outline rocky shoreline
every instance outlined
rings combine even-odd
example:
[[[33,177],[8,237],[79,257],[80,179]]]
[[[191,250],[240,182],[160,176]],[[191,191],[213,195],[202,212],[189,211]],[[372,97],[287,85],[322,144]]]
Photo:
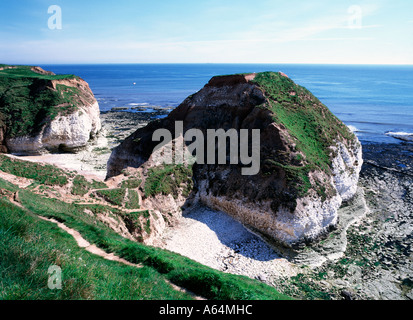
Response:
[[[275,281],[278,288],[284,287],[284,293],[300,296],[303,288],[313,298],[328,297],[332,299],[397,300],[413,300],[413,198],[413,177],[412,173],[413,157],[413,144],[402,143],[400,144],[364,144],[363,149],[364,164],[361,173],[359,185],[364,191],[366,203],[369,209],[365,216],[347,230],[347,248],[343,256],[335,261],[328,261],[322,265],[314,268],[304,268],[301,274],[293,278],[280,278]],[[315,250],[325,247],[325,242],[322,241],[314,247]],[[335,237],[333,232],[330,237]]]
[[[107,171],[107,163],[113,148],[119,145],[121,142],[138,128],[146,126],[148,122],[167,114],[168,110],[163,109],[152,112],[138,113],[116,111],[100,112],[100,118],[102,129],[93,140],[89,141],[87,145],[76,153],[46,153],[42,155],[32,156],[26,156],[20,157],[25,160],[48,163],[55,165],[64,169],[80,171],[84,174],[93,175],[96,180],[105,180]]]
[[[108,139],[108,146],[112,148],[118,145],[122,141],[139,128],[146,126],[148,122],[167,115],[171,110],[163,108],[159,108],[152,112],[136,112],[114,111],[101,112],[100,116],[103,130],[106,132],[106,136]]]

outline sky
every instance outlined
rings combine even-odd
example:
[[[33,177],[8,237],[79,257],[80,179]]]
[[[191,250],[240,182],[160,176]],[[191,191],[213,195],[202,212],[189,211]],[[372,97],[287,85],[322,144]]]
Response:
[[[105,1],[101,0],[0,0],[0,63],[15,64],[125,63],[303,63],[326,64],[413,64],[413,1],[408,0],[265,0],[129,0]]]

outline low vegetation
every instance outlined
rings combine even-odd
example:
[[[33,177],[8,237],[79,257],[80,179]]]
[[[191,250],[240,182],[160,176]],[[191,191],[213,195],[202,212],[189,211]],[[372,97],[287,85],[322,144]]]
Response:
[[[5,155],[0,155],[0,170],[2,171],[16,176],[34,180],[38,183],[50,186],[62,186],[67,184],[70,176],[66,172],[51,165],[45,165],[32,162],[29,162],[11,158]]]
[[[20,208],[5,199],[0,198],[1,213],[0,218],[0,300],[97,300],[174,299],[191,299],[190,295],[176,290],[169,284],[163,281],[163,276],[152,267],[137,268],[132,266],[127,266],[117,262],[108,261],[92,254],[78,247],[73,237],[61,230],[53,224],[39,219],[29,211]],[[52,290],[48,288],[49,276],[48,270],[49,266],[59,266],[62,271],[62,290]]]
[[[303,196],[312,187],[322,194],[327,190],[318,190],[317,186],[312,186],[308,178],[309,171],[320,170],[330,174],[331,159],[330,161],[331,150],[330,148],[338,137],[350,143],[355,139],[354,134],[337,118],[309,91],[303,87],[296,84],[289,78],[278,73],[270,72],[258,73],[253,82],[259,85],[269,99],[266,104],[261,107],[272,111],[274,121],[282,125],[286,128],[293,139],[292,143],[296,144],[296,150],[305,156],[303,158],[297,159],[304,164],[300,166],[293,166],[289,165],[290,159],[286,159],[278,158],[272,159],[272,165],[276,167],[282,167],[286,171],[288,178],[295,186],[298,195]]]
[[[140,209],[140,202],[139,193],[135,190],[129,189],[128,192],[127,198],[125,202],[125,207],[128,209]]]
[[[96,195],[104,199],[108,202],[116,206],[120,207],[124,207],[127,209],[140,209],[140,200],[138,192],[136,190],[125,188],[116,188],[114,189],[104,189],[96,191]]]
[[[76,106],[76,97],[80,94],[78,89],[62,85],[57,85],[56,90],[50,85],[52,80],[72,79],[77,76],[71,75],[57,75],[41,74],[33,71],[31,66],[9,66],[3,65],[0,69],[0,116],[6,125],[8,137],[16,137],[29,135],[33,135],[39,132],[47,119],[53,119],[60,113],[64,114],[75,110]],[[24,121],[16,121],[16,119],[24,119]]]
[[[175,197],[177,197],[180,189],[181,189],[184,196],[188,196],[191,191],[193,187],[193,183],[192,178],[193,174],[192,171],[192,167],[186,166],[181,164],[177,165],[173,164],[169,165],[165,165],[157,167],[149,168],[147,176],[144,186],[144,190],[145,196],[149,197],[154,195],[161,194],[166,195],[171,194]]]
[[[150,221],[151,215],[148,209],[143,211],[129,212],[124,212],[124,211],[120,213],[130,233],[138,232],[142,236],[138,236],[137,239],[139,242],[143,242],[143,231],[148,235],[152,234],[151,233],[151,226]]]
[[[134,189],[139,188],[142,182],[142,180],[135,177],[133,177],[126,180],[122,181],[121,186],[123,188],[127,188]]]
[[[122,207],[124,203],[127,190],[126,188],[115,188],[117,189],[100,190],[96,192],[97,195],[103,198],[108,202],[112,204],[117,206]]]
[[[104,210],[109,210],[114,214],[128,216],[135,221],[144,218],[145,223],[140,228],[150,228],[150,212],[144,211],[126,213],[118,209],[96,204],[72,204],[56,199],[42,196],[28,189],[20,189],[0,178],[0,188],[12,193],[18,191],[18,200],[21,207],[13,203],[5,196],[0,196],[0,206],[2,213],[0,217],[0,299],[161,299],[192,299],[190,295],[176,290],[164,280],[166,279],[197,294],[209,299],[289,299],[272,288],[256,280],[245,277],[227,274],[214,270],[175,253],[141,244],[122,237],[93,215]],[[72,237],[51,223],[40,220],[38,216],[53,218],[78,231],[86,240],[108,252],[112,252],[133,263],[144,265],[141,269],[106,260],[80,249]],[[49,290],[47,268],[52,265],[60,266],[63,275],[62,290]],[[84,209],[89,209],[93,214],[86,214]],[[113,200],[122,196],[112,195]]]
[[[72,194],[75,195],[83,196],[86,194],[91,190],[94,189],[106,189],[107,187],[108,186],[104,183],[99,181],[93,180],[93,182],[89,182],[86,178],[80,175],[78,175],[73,179]]]

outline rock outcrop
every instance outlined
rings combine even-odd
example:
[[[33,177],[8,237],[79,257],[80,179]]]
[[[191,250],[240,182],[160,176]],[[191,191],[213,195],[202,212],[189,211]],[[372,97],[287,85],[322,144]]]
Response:
[[[89,140],[95,137],[101,127],[99,106],[88,84],[82,79],[73,75],[55,75],[38,67],[14,66],[7,66],[0,69],[0,114],[3,114],[4,122],[7,127],[2,137],[3,145],[7,146],[9,152],[17,154],[39,154],[47,152],[64,151],[74,152],[86,146]]]
[[[176,152],[180,142],[188,153],[193,142],[191,129],[197,129],[201,134],[205,153],[214,152],[211,159],[203,162],[198,158],[194,165],[189,160],[175,166],[191,167],[194,185],[190,198],[201,201],[212,208],[221,210],[231,215],[251,229],[283,245],[292,246],[311,242],[328,233],[338,222],[337,211],[343,201],[349,200],[355,193],[362,162],[361,145],[355,135],[306,89],[296,84],[284,74],[267,72],[265,73],[214,77],[203,89],[189,97],[166,118],[151,123],[144,128],[139,129],[114,150],[108,162],[108,177],[117,176],[127,167],[144,168],[143,172],[151,173],[150,168],[158,169],[166,166],[154,151],[160,142],[153,135],[159,129],[165,129],[172,133],[173,142],[169,142],[171,152]],[[208,146],[216,141],[208,136],[208,131],[223,129],[218,136],[232,132],[238,139],[244,132],[248,133],[248,140],[237,140],[238,151],[244,147],[252,157],[258,155],[259,171],[246,175],[246,169],[253,166],[252,161],[248,164],[239,157],[231,157],[232,138],[227,137],[225,161],[219,160],[219,146],[212,150]],[[259,141],[251,141],[255,131],[259,129]],[[176,130],[177,123],[182,123],[182,132]],[[165,178],[158,181],[161,185]],[[166,149],[160,153],[167,154]],[[182,192],[182,182],[179,187]]]
[[[2,119],[2,115],[0,113],[0,153],[7,153],[7,148],[5,143],[5,139],[7,128],[4,122],[4,119]]]

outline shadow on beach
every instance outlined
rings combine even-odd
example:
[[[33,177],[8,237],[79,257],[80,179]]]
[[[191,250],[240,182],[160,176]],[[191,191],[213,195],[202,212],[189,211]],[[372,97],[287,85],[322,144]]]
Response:
[[[281,258],[268,244],[245,228],[242,224],[222,211],[217,211],[203,205],[198,205],[185,214],[185,218],[201,223],[208,227],[209,230],[214,233],[222,245],[233,251],[233,253],[241,255],[247,258],[259,261],[269,261]],[[199,234],[197,235],[201,237],[205,235]],[[205,238],[206,242],[209,238]]]

